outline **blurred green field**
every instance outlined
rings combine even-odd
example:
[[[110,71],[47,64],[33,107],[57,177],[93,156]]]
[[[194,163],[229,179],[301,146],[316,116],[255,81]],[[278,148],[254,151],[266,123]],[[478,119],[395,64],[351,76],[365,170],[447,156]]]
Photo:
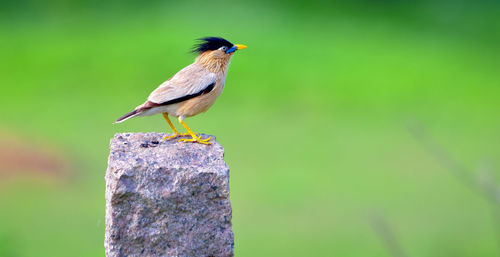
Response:
[[[0,256],[104,256],[104,174],[106,170],[109,138],[116,132],[171,131],[160,116],[134,119],[114,126],[113,121],[142,102],[154,88],[194,59],[188,52],[195,38],[215,35],[249,46],[233,58],[223,94],[207,113],[186,120],[195,131],[215,135],[226,151],[226,160],[231,170],[231,194],[236,256],[391,256],[379,235],[373,230],[370,220],[373,215],[383,215],[408,256],[498,256],[500,252],[499,236],[492,210],[499,210],[458,181],[408,130],[409,123],[419,122],[476,178],[485,168],[497,183],[496,175],[500,175],[500,4],[492,1],[435,3],[430,1],[396,3],[392,1],[317,2],[304,1],[250,2],[118,2],[11,1],[2,3],[0,13],[0,131],[12,131],[61,151],[75,164],[68,175],[61,178],[23,173],[0,177]]]

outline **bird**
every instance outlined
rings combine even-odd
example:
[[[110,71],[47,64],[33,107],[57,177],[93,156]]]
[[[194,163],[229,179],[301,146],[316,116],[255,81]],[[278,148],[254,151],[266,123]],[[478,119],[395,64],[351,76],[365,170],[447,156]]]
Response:
[[[194,62],[182,69],[169,79],[152,91],[145,102],[137,107],[132,111],[119,118],[115,123],[119,123],[135,117],[144,116],[149,116],[161,113],[167,123],[173,131],[173,135],[164,137],[163,141],[177,138],[178,137],[190,136],[192,138],[182,138],[177,142],[190,142],[211,145],[210,141],[211,137],[204,139],[198,134],[193,132],[184,121],[186,117],[191,117],[206,111],[213,105],[215,101],[221,94],[224,88],[228,67],[235,52],[246,48],[246,45],[238,44],[233,44],[227,40],[221,37],[205,37],[199,39],[192,52],[198,54]],[[180,124],[186,129],[187,133],[180,133],[175,127],[171,121],[169,115],[177,118]]]

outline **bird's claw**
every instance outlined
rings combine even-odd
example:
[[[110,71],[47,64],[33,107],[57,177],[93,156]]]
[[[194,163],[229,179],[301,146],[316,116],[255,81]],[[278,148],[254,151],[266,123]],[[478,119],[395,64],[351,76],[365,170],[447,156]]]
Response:
[[[162,140],[164,141],[172,139],[179,137],[185,136],[189,136],[191,134],[187,133],[174,133],[173,135],[169,136],[164,136]]]
[[[211,145],[211,143],[209,142],[212,137],[206,138],[207,139],[202,139],[201,136],[196,136],[189,139],[185,139],[185,138],[179,140],[178,142],[188,142],[199,143],[207,145]]]

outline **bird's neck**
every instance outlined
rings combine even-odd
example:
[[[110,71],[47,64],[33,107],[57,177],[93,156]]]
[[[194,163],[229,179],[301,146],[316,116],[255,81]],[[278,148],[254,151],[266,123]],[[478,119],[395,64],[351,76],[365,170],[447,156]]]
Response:
[[[228,67],[230,62],[231,56],[229,56],[225,58],[215,58],[209,53],[202,53],[196,58],[195,63],[197,63],[201,65],[208,70],[214,73],[219,74],[226,74],[227,70]]]

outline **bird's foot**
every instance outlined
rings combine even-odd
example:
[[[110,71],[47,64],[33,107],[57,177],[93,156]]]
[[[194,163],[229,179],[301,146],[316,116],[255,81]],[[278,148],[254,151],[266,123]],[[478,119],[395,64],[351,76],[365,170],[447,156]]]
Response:
[[[172,139],[179,137],[186,136],[190,136],[190,134],[188,133],[174,133],[173,135],[169,136],[164,136],[162,140],[164,141]]]
[[[209,142],[212,137],[206,138],[207,139],[202,139],[200,135],[199,137],[198,135],[196,136],[192,136],[192,138],[191,139],[187,139],[183,138],[184,139],[179,139],[178,143],[179,142],[188,142],[199,143],[207,145],[211,145],[211,143]]]

